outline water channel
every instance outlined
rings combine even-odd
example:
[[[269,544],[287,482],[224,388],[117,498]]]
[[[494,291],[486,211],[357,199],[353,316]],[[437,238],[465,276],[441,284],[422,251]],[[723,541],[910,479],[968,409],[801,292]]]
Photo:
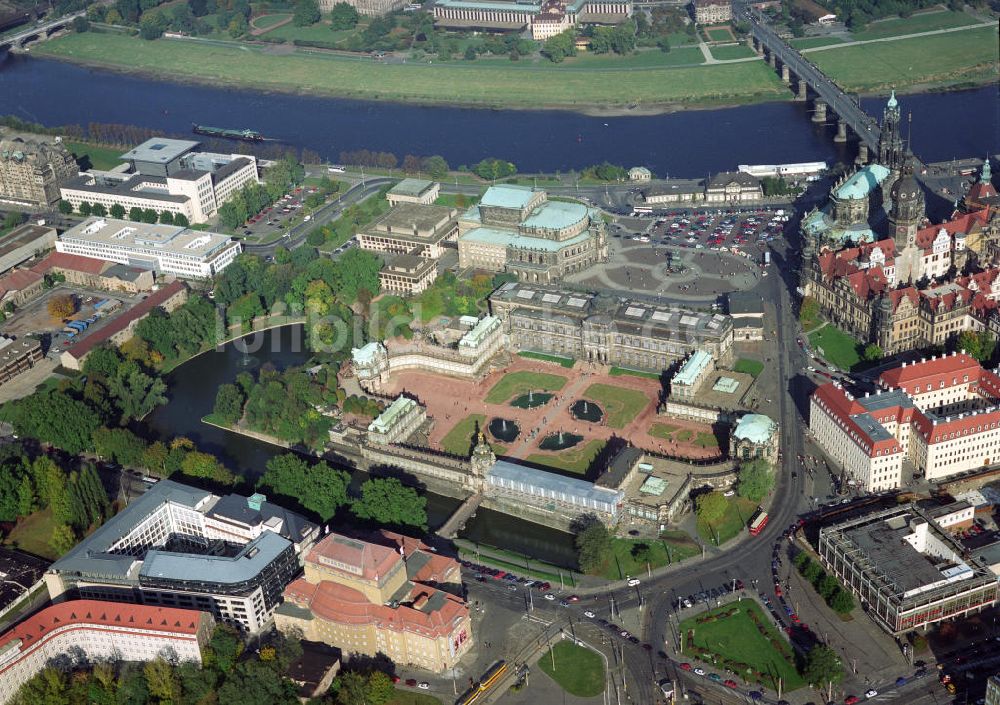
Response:
[[[50,126],[88,122],[136,125],[179,135],[189,135],[192,123],[254,129],[290,145],[314,150],[327,159],[338,162],[340,151],[362,149],[420,155],[441,154],[453,166],[473,163],[490,155],[514,161],[522,172],[567,172],[606,160],[625,165],[644,164],[660,175],[697,178],[742,164],[852,160],[857,148],[832,143],[833,125],[815,126],[809,121],[812,105],[787,101],[718,109],[640,116],[602,117],[563,111],[514,111],[421,106],[230,89],[222,87],[174,83],[22,55],[10,55],[0,65],[1,111]],[[900,102],[905,113],[912,113],[912,145],[924,161],[938,161],[997,152],[1000,120],[996,88],[991,86],[965,91],[904,96]],[[864,98],[861,103],[871,115],[880,116],[885,97]]]
[[[215,454],[232,470],[246,477],[255,478],[263,473],[268,458],[287,451],[273,445],[202,423],[200,419],[212,411],[218,386],[233,382],[241,371],[248,370],[255,375],[260,366],[269,365],[279,370],[308,362],[309,354],[304,343],[303,328],[297,325],[283,327],[235,341],[184,363],[167,376],[169,403],[155,410],[145,421],[148,437],[168,442],[179,435],[190,438],[201,450]],[[569,534],[536,524],[532,524],[494,511],[479,509],[461,536],[487,544],[522,551],[540,559],[571,565],[574,557],[572,538]],[[460,500],[427,492],[429,524],[433,527],[440,525],[459,506]],[[367,475],[357,471],[353,482],[360,483]]]

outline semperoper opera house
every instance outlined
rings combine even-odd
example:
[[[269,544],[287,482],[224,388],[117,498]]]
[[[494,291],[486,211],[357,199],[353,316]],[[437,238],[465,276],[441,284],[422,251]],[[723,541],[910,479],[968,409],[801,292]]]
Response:
[[[168,480],[161,480],[50,566],[44,578],[53,601],[62,596],[185,608],[209,612],[218,620],[228,622],[248,633],[258,633],[268,624],[286,586],[301,572],[299,553],[309,549],[318,536],[319,527],[296,514],[266,501],[266,496],[218,495]]]
[[[479,203],[466,211],[458,220],[459,233],[458,246],[460,267],[515,274],[523,282],[553,283],[570,273],[582,271],[593,265],[607,261],[609,256],[606,229],[599,211],[577,202],[549,201],[544,190],[512,185],[497,185],[488,189]]]
[[[546,353],[598,363],[647,370],[662,370],[700,349],[724,364],[732,358],[733,321],[728,315],[701,313],[660,304],[653,304],[518,282],[508,282],[489,296],[491,313],[501,319],[512,350]]]

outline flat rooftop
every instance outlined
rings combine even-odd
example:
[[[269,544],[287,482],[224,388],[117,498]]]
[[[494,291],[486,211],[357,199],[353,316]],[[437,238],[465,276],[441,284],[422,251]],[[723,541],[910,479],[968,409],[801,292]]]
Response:
[[[410,178],[406,178],[401,181],[388,192],[389,194],[414,197],[419,197],[428,191],[433,188],[435,182],[429,180]]]
[[[139,161],[166,164],[194,149],[200,144],[196,141],[171,139],[158,137],[146,141],[121,155],[121,159],[127,161]]]
[[[148,252],[155,255],[168,254],[192,258],[205,258],[232,242],[230,236],[219,233],[194,230],[178,226],[158,224],[146,224],[131,221],[92,217],[59,236],[61,241],[79,241],[106,245],[112,248],[125,248]]]
[[[49,227],[32,224],[25,224],[12,230],[8,233],[0,238],[0,258],[15,250],[30,244],[36,240],[41,238],[54,230]]]
[[[373,235],[390,235],[401,239],[422,242],[439,240],[449,230],[448,226],[457,218],[457,211],[444,206],[426,205],[404,202],[395,206],[376,220],[366,228],[366,233]]]

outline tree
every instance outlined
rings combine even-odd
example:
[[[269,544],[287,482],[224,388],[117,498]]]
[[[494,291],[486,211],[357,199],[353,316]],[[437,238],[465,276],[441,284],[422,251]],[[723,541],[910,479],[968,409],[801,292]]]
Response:
[[[159,218],[159,215],[155,209],[150,208],[143,210],[142,215],[142,222],[149,224],[156,224]]]
[[[811,584],[816,584],[824,572],[821,565],[814,561],[810,560],[808,564],[802,569],[802,576]]]
[[[73,211],[73,207],[71,203],[65,200],[60,200],[58,203],[58,208],[59,212],[65,215],[70,215]]]
[[[113,397],[120,412],[120,423],[124,425],[134,419],[142,418],[156,407],[166,403],[166,384],[162,379],[150,376],[141,370],[138,364],[133,361],[126,361],[119,368],[114,377],[108,380],[108,390]]]
[[[381,260],[370,252],[357,248],[351,248],[338,259],[329,273],[329,278],[333,281],[327,282],[332,290],[336,292],[338,300],[348,305],[355,303],[362,291],[367,292],[370,297],[377,295],[379,291],[379,278],[378,274],[382,266]]]
[[[426,498],[421,496],[412,488],[404,486],[397,478],[375,478],[365,481],[361,486],[361,497],[353,503],[352,510],[357,517],[385,525],[415,527],[425,531],[427,527]]]
[[[80,401],[61,391],[54,390],[47,393],[36,393],[7,404],[13,405],[9,412],[9,420],[19,435],[23,437],[34,438],[53,445],[74,454],[78,454],[92,447],[92,434],[102,423],[102,419],[87,403]]]
[[[245,397],[238,387],[232,384],[224,384],[219,387],[216,398],[213,413],[229,425],[235,425],[239,420],[242,415],[243,405],[245,401]]]
[[[575,56],[576,52],[575,41],[575,28],[570,28],[547,39],[543,45],[541,53],[554,63],[561,63],[566,57]]]
[[[816,586],[817,591],[823,599],[829,603],[836,591],[840,589],[839,583],[836,577],[827,573],[821,578]]]
[[[146,40],[155,40],[162,36],[168,25],[167,21],[162,12],[158,10],[151,10],[143,13],[139,24],[140,28],[140,37]]]
[[[72,528],[66,524],[59,523],[53,526],[52,532],[49,539],[49,546],[55,554],[61,556],[74,547],[76,543],[76,537]]]
[[[355,7],[345,2],[338,2],[333,7],[330,15],[331,29],[335,31],[353,29],[359,22],[360,16]]]
[[[187,218],[184,214],[178,213],[174,215],[174,225],[184,227],[189,227],[189,222]]]
[[[423,162],[423,170],[427,172],[434,180],[441,180],[448,176],[449,166],[443,157],[435,155],[426,158]]]
[[[612,544],[612,538],[606,526],[599,521],[595,519],[588,523],[576,536],[574,541],[577,552],[577,561],[580,568],[584,573],[593,574],[598,574],[611,559],[613,551]]]
[[[759,503],[772,489],[774,482],[774,472],[769,462],[762,458],[741,464],[738,471],[737,490],[739,496]]]
[[[180,694],[179,684],[171,664],[161,657],[146,663],[143,668],[143,672],[150,694],[162,703],[173,703]]]
[[[47,309],[50,316],[57,319],[64,319],[73,315],[76,311],[76,302],[73,296],[68,294],[60,294],[50,298],[47,303]]]
[[[203,478],[222,485],[231,485],[236,481],[232,473],[221,464],[215,456],[207,453],[192,450],[185,454],[180,464],[180,472],[190,477]]]
[[[92,207],[90,203],[85,201],[81,201],[77,207],[79,214],[86,217],[91,215]]]
[[[142,221],[143,215],[143,209],[134,206],[129,209],[128,216],[129,219],[137,222]]]
[[[830,647],[818,643],[809,651],[803,675],[808,682],[818,688],[825,688],[830,683],[838,683],[844,678],[844,670],[839,657]]]
[[[93,216],[102,217],[106,216],[108,213],[106,208],[103,204],[95,202],[92,206],[91,213]]]
[[[830,607],[839,614],[848,614],[854,609],[855,605],[852,595],[847,591],[839,587],[829,602]]]
[[[233,669],[244,649],[244,644],[238,632],[231,626],[224,624],[219,624],[215,628],[205,653],[205,667],[214,667],[225,674],[230,673]]]
[[[159,215],[159,223],[171,225],[174,223],[174,214],[167,210],[162,210]]]
[[[865,361],[874,362],[881,360],[884,354],[882,348],[878,345],[874,343],[869,343],[864,349],[863,354],[863,358]]]
[[[102,427],[95,431],[93,439],[96,453],[99,457],[109,459],[128,467],[134,467],[145,466],[147,448],[146,443],[129,429],[121,428],[106,428]]]
[[[388,674],[380,670],[373,670],[368,674],[365,686],[365,702],[369,705],[384,705],[394,698],[394,686],[392,681]]]
[[[333,517],[337,509],[348,502],[347,489],[351,478],[345,471],[332,469],[324,461],[311,466],[303,459],[291,452],[271,458],[266,465],[266,469],[257,486],[267,488],[276,494],[296,500],[301,506],[319,516],[322,521],[326,521]]]
[[[980,332],[969,330],[965,330],[958,335],[957,342],[957,349],[964,350],[969,356],[982,363],[992,359],[996,344],[996,339],[986,331]]]
[[[670,41],[669,36],[661,36],[656,42],[657,47],[664,53],[669,53],[672,48]]]
[[[316,0],[297,0],[294,8],[293,21],[296,26],[308,26],[317,23],[320,19],[320,12]]]
[[[513,163],[503,160],[492,158],[481,160],[472,169],[473,173],[485,179],[494,180],[506,178],[514,175],[517,171],[516,167]]]
[[[722,518],[726,512],[729,506],[729,501],[723,494],[716,491],[712,491],[698,496],[696,502],[696,510],[698,519],[709,524],[713,524]]]

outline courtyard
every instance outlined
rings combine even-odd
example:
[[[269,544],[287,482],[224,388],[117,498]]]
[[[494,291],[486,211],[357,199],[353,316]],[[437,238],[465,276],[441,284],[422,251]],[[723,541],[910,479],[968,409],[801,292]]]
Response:
[[[594,473],[594,464],[611,438],[628,438],[634,445],[655,452],[693,459],[715,458],[721,453],[713,429],[707,424],[661,416],[655,412],[663,390],[659,379],[630,375],[612,376],[610,369],[577,362],[571,369],[551,362],[514,356],[510,365],[478,381],[452,378],[426,371],[408,370],[394,375],[385,391],[392,396],[405,393],[425,405],[433,424],[427,440],[430,447],[456,455],[469,456],[477,431],[483,432],[497,454],[581,476]],[[663,433],[664,424],[672,428],[669,436]]]

